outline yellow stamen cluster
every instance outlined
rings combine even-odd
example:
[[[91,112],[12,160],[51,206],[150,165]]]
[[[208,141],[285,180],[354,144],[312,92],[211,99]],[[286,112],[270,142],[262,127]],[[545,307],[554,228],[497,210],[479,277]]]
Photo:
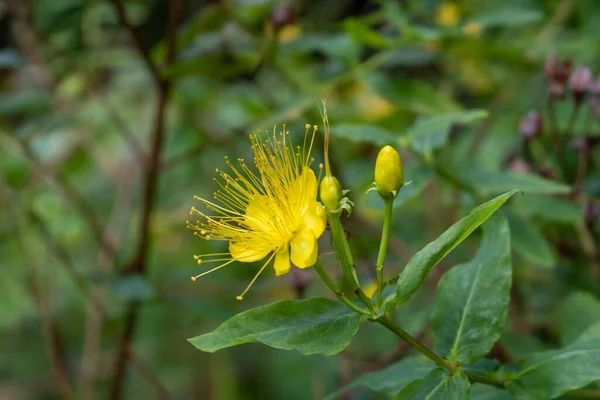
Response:
[[[257,135],[250,135],[251,147],[254,153],[254,168],[250,168],[242,158],[234,164],[226,157],[229,172],[216,169],[218,176],[215,180],[220,188],[215,192],[212,201],[195,196],[201,203],[205,212],[192,206],[190,214],[202,217],[193,224],[188,221],[188,228],[193,229],[195,235],[207,240],[229,241],[229,252],[194,256],[199,264],[218,262],[222,264],[193,278],[197,278],[227,265],[234,261],[252,262],[268,258],[250,284],[237,299],[241,299],[260,274],[273,259],[276,273],[280,275],[287,273],[292,262],[300,268],[312,266],[316,260],[317,245],[316,240],[322,233],[325,227],[325,216],[321,206],[316,201],[317,180],[310,166],[310,155],[317,127],[307,125],[303,145],[294,147],[285,126],[278,134],[275,128],[272,133],[258,131]]]

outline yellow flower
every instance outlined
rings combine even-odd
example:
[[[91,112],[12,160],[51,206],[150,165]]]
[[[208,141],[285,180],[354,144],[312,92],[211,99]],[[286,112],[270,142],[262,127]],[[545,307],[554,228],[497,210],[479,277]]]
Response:
[[[447,27],[451,27],[457,25],[460,18],[460,10],[458,5],[454,2],[443,2],[439,7],[437,11],[436,17],[436,21],[439,25]]]
[[[307,124],[303,146],[294,147],[284,124],[283,131],[277,134],[275,128],[272,134],[260,132],[250,137],[254,154],[254,164],[258,173],[249,168],[241,158],[236,165],[227,160],[230,172],[217,170],[220,179],[215,179],[220,187],[214,195],[213,201],[196,197],[212,215],[192,207],[190,214],[200,215],[203,219],[192,225],[188,220],[188,228],[195,230],[194,234],[207,240],[229,241],[229,252],[195,256],[198,264],[219,261],[220,265],[193,278],[192,280],[223,267],[235,261],[244,262],[253,262],[266,259],[265,263],[238,299],[242,298],[270,262],[274,259],[274,267],[277,277],[289,271],[292,263],[299,268],[306,268],[315,264],[318,254],[317,240],[325,230],[326,218],[324,209],[316,200],[318,183],[314,172],[310,166],[310,155],[317,126],[312,127],[312,135],[308,138],[311,126]]]

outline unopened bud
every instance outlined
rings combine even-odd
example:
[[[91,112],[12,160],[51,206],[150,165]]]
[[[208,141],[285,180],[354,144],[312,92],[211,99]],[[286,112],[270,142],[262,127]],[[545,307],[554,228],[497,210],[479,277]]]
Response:
[[[381,149],[377,157],[375,168],[375,184],[378,191],[382,197],[387,197],[391,195],[395,197],[404,183],[403,169],[400,155],[394,148],[388,145]]]
[[[271,15],[271,21],[276,29],[279,29],[285,26],[294,22],[296,15],[295,9],[290,3],[286,1],[278,4],[273,11]]]
[[[567,83],[571,74],[572,68],[572,62],[568,60],[564,60],[558,61],[555,55],[551,55],[546,59],[545,69],[546,75],[549,81],[563,85]]]
[[[519,173],[524,173],[531,172],[531,168],[527,162],[522,158],[517,156],[512,156],[507,160],[506,165],[506,169],[509,171]]]
[[[333,210],[338,208],[339,201],[341,200],[342,194],[341,186],[338,180],[333,176],[326,176],[321,180],[320,189],[320,198],[323,204],[329,209]]]
[[[600,96],[600,78],[599,76],[596,80],[592,81],[592,82],[589,87],[589,93],[594,96]]]
[[[572,75],[569,84],[570,89],[573,97],[576,104],[580,104],[592,85],[593,79],[591,71],[588,67],[581,67],[576,70]]]
[[[541,135],[543,130],[543,119],[541,114],[537,111],[534,110],[529,112],[526,116],[521,119],[519,123],[519,131],[521,135],[525,140],[529,140],[533,138]]]

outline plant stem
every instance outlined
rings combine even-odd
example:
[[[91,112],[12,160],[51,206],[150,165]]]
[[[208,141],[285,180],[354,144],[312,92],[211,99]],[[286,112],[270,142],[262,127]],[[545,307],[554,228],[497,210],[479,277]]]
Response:
[[[383,299],[383,268],[388,246],[391,227],[393,204],[393,196],[383,197],[385,205],[385,210],[383,226],[378,256],[376,264],[377,280],[377,309],[381,307]]]
[[[340,290],[336,284],[322,266],[320,262],[317,262],[314,267],[318,274],[325,283],[336,295],[339,299],[351,308],[359,313],[372,316],[372,313],[368,310],[364,308],[360,307],[355,304]]]
[[[458,367],[452,363],[445,360],[433,352],[414,338],[400,327],[390,320],[388,316],[383,316],[376,320],[391,331],[401,338],[414,348],[429,358],[435,363],[453,373],[458,372]]]
[[[336,213],[327,211],[328,219],[331,231],[332,238],[345,276],[353,291],[369,309],[375,316],[377,313],[371,300],[364,292],[360,286],[357,275],[356,274],[354,262],[348,242],[346,238],[344,230],[340,220],[340,213]]]

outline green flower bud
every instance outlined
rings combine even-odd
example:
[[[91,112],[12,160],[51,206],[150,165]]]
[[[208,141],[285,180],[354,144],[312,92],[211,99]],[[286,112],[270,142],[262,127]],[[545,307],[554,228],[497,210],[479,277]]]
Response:
[[[379,194],[383,197],[387,197],[391,195],[395,197],[402,186],[404,182],[403,170],[401,158],[398,152],[392,147],[388,145],[381,149],[377,157],[375,168],[375,184]]]
[[[339,208],[338,204],[342,196],[341,186],[338,180],[333,176],[326,176],[321,180],[320,187],[320,198],[323,204],[328,208],[333,210]]]

